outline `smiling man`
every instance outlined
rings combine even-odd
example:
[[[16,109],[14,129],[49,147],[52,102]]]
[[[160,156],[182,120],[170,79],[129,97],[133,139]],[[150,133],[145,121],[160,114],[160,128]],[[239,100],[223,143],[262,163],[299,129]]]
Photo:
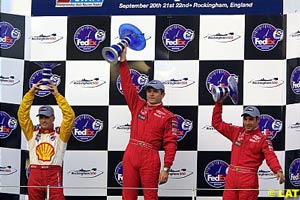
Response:
[[[243,127],[236,126],[227,123],[222,120],[222,108],[223,102],[228,95],[227,94],[215,104],[212,117],[212,126],[219,132],[227,138],[232,141],[231,152],[231,160],[229,169],[226,178],[225,189],[223,195],[223,200],[256,200],[259,193],[258,177],[257,172],[264,159],[281,184],[285,181],[285,178],[281,166],[273,149],[272,142],[263,134],[259,128],[260,114],[259,110],[256,107],[252,106],[245,107],[241,116],[243,117]]]
[[[165,95],[165,89],[163,84],[158,80],[152,80],[146,84],[146,100],[140,97],[131,79],[129,67],[126,58],[126,52],[127,48],[125,48],[120,57],[119,69],[122,87],[126,101],[131,113],[131,118],[130,139],[125,151],[123,158],[123,183],[122,200],[136,200],[138,195],[137,187],[150,188],[152,189],[143,189],[144,199],[147,200],[158,200],[158,193],[157,188],[159,184],[167,183],[169,170],[173,163],[177,147],[177,136],[178,124],[176,116],[162,105],[162,100]],[[165,151],[163,167],[161,171],[161,164],[159,154],[159,150],[162,145]]]
[[[33,85],[23,98],[18,111],[18,119],[21,127],[28,142],[29,156],[30,163],[29,167],[30,171],[28,182],[28,186],[34,186],[28,188],[28,192],[29,200],[44,200],[46,197],[47,186],[54,186],[50,190],[50,200],[65,200],[62,187],[62,165],[64,156],[69,138],[70,138],[75,116],[75,113],[64,97],[59,93],[55,84],[51,83],[49,86],[50,90],[63,114],[63,118],[60,127],[54,127],[54,122],[55,118],[54,113],[54,109],[48,105],[40,106],[37,116],[39,119],[39,125],[35,126],[30,118],[30,110],[36,93],[37,93],[42,82]]]

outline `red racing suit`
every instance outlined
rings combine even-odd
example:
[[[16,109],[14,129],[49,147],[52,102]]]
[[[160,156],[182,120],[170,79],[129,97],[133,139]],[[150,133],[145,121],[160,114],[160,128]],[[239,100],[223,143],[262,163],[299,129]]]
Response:
[[[34,97],[34,93],[30,92],[27,92],[24,97],[20,105],[18,112],[18,119],[21,127],[28,142],[30,165],[30,172],[28,182],[28,186],[42,186],[41,188],[35,187],[29,187],[28,192],[29,200],[41,200],[46,198],[46,185],[57,187],[62,187],[62,163],[65,152],[66,151],[67,143],[70,137],[74,121],[75,116],[74,112],[65,99],[61,94],[55,96],[58,105],[62,111],[63,115],[63,119],[60,128],[47,130],[40,128],[40,126],[34,126],[30,118],[30,110]],[[50,200],[64,200],[63,188],[50,188]]]
[[[164,158],[164,167],[170,168],[172,166],[177,147],[177,136],[178,124],[176,116],[165,108],[164,108],[162,104],[154,106],[148,104],[144,99],[140,97],[131,79],[130,73],[127,61],[119,63],[119,67],[122,89],[127,103],[131,113],[131,125],[130,140],[123,155],[123,187],[132,187],[136,188],[141,186],[144,188],[157,188],[161,165],[158,151],[162,144],[165,151]],[[123,189],[122,194],[122,200],[132,200],[137,199],[138,193],[138,189]],[[143,192],[145,200],[158,200],[158,191],[144,189]]]
[[[275,155],[271,141],[259,130],[259,128],[249,132],[242,127],[235,126],[227,123],[222,120],[222,103],[216,103],[213,111],[212,122],[212,126],[219,132],[227,138],[232,141],[231,154],[231,160],[229,170],[225,180],[225,189],[223,195],[223,200],[256,200],[259,193],[258,178],[257,172],[264,159],[275,175],[279,169],[281,171],[281,167],[276,155]],[[229,190],[231,189],[256,189],[254,190]]]

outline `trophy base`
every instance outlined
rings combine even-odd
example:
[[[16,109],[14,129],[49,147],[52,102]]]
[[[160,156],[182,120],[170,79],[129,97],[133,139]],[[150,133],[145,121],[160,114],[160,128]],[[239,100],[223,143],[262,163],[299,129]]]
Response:
[[[108,62],[112,64],[116,64],[118,61],[118,56],[119,58],[118,51],[111,47],[104,47],[102,51],[103,58]]]
[[[220,99],[226,95],[226,93],[229,93],[230,91],[228,87],[221,87],[213,85],[211,91],[212,96],[215,103],[216,102],[220,100]]]

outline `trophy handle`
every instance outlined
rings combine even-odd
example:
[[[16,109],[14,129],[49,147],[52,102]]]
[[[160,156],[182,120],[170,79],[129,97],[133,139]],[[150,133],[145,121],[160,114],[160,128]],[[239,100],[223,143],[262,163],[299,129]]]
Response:
[[[229,76],[228,79],[228,83],[229,91],[230,91],[229,95],[233,103],[236,104],[238,103],[238,87],[236,79],[235,80],[234,76]]]

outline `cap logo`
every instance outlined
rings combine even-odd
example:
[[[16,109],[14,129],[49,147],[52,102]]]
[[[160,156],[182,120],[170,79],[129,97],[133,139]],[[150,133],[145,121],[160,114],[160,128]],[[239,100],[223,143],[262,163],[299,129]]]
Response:
[[[254,109],[252,108],[247,108],[246,111],[254,111]]]

